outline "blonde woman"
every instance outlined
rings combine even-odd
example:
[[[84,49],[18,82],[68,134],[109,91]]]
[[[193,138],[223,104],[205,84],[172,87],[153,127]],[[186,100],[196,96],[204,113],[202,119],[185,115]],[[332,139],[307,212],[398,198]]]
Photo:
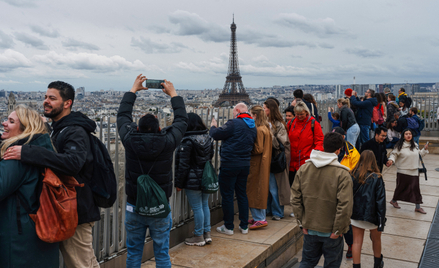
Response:
[[[360,128],[356,120],[355,115],[351,108],[350,107],[350,103],[349,99],[347,99],[341,98],[337,100],[337,107],[339,108],[340,114],[340,122],[341,126],[346,132],[346,141],[350,142],[351,144],[355,146],[360,133]]]
[[[266,220],[266,213],[269,189],[269,185],[272,145],[272,138],[267,118],[262,106],[256,105],[249,110],[255,122],[257,133],[257,137],[252,152],[250,163],[250,169],[247,181],[247,190],[246,190],[249,206],[253,219],[249,221],[249,230],[256,229],[267,226],[268,224]]]
[[[3,141],[0,149],[2,161],[0,161],[0,246],[0,259],[3,267],[49,267],[58,268],[59,264],[59,247],[58,243],[46,243],[39,239],[36,233],[35,225],[24,208],[19,206],[19,211],[17,211],[17,200],[27,205],[32,211],[37,212],[39,201],[38,203],[40,180],[40,175],[43,170],[38,167],[25,164],[15,160],[3,160],[4,153],[12,146],[28,144],[32,146],[41,146],[49,150],[53,150],[52,144],[42,119],[37,112],[26,107],[19,105],[8,117],[6,121],[2,123],[4,128],[4,132],[1,137]],[[21,231],[17,227],[21,224]],[[17,220],[17,213],[19,213],[19,217]]]

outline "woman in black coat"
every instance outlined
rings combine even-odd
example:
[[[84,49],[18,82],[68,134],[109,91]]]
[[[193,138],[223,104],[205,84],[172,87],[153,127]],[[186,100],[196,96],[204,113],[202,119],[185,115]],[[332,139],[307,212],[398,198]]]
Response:
[[[203,246],[207,243],[212,243],[210,232],[211,228],[210,223],[210,210],[208,200],[210,194],[202,192],[201,183],[204,169],[206,162],[211,160],[213,155],[213,143],[212,139],[209,135],[208,130],[198,115],[194,113],[188,113],[188,127],[185,135],[182,140],[180,145],[176,152],[175,186],[178,192],[184,189],[191,207],[194,213],[195,228],[194,233],[194,237],[188,238],[184,241],[188,245],[192,245]]]
[[[370,236],[372,241],[374,256],[374,268],[384,267],[383,258],[381,251],[381,236],[385,223],[386,203],[384,182],[376,162],[374,153],[368,149],[361,153],[360,159],[355,167],[351,170],[351,174],[353,182],[354,204],[351,219],[351,223],[353,231],[353,246],[352,250],[353,256],[353,268],[359,268],[361,259],[361,251],[364,235],[364,229],[370,230]]]

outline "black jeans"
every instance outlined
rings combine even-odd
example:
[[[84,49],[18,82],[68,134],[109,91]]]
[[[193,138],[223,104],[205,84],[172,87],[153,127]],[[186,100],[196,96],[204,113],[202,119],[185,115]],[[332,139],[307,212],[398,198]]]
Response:
[[[294,181],[295,176],[297,172],[298,171],[291,171],[290,169],[289,174],[289,179],[290,189]]]
[[[249,166],[245,167],[238,167],[234,168],[222,167],[220,168],[219,177],[219,182],[220,190],[222,197],[222,209],[224,214],[223,218],[225,227],[230,230],[234,229],[234,194],[236,191],[237,203],[238,201],[239,216],[240,222],[239,226],[244,229],[247,229],[248,224],[249,210],[247,194],[246,195],[247,178],[249,174]]]
[[[322,254],[323,254],[324,258],[324,268],[339,268],[341,264],[343,255],[343,238],[332,239],[328,237],[321,237],[314,235],[304,235],[304,239],[302,255],[302,260],[299,268],[314,268],[318,263]]]

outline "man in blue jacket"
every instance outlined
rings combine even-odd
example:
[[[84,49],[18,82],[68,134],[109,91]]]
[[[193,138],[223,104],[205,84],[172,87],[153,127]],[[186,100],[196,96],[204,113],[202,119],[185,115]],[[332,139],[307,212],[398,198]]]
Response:
[[[256,130],[255,123],[248,111],[247,106],[243,103],[238,103],[233,110],[234,119],[230,120],[221,127],[217,127],[217,121],[213,118],[211,123],[210,136],[215,140],[222,140],[220,155],[221,159],[221,164],[219,176],[219,184],[222,197],[222,204],[224,224],[216,229],[218,232],[229,235],[233,235],[234,223],[233,225],[234,215],[234,193],[236,190],[240,221],[239,228],[243,234],[248,234],[248,220],[249,212],[248,201],[246,193],[247,178],[249,173],[251,153],[256,137]]]
[[[357,109],[356,120],[360,127],[360,136],[359,143],[360,146],[356,146],[356,148],[361,148],[361,145],[369,140],[369,133],[370,131],[373,113],[373,108],[379,103],[375,97],[375,91],[371,89],[366,91],[365,96],[363,101],[360,101],[357,96],[357,92],[353,90],[350,100],[351,104],[358,108]]]

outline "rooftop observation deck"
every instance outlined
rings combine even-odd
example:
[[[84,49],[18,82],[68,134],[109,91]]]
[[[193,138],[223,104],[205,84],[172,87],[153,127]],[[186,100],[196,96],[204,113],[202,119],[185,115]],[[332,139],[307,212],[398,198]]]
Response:
[[[180,192],[172,195],[170,202],[172,209],[173,225],[170,241],[170,253],[173,267],[283,267],[294,267],[295,258],[300,260],[303,236],[294,219],[288,216],[291,211],[291,206],[285,206],[285,218],[278,222],[268,219],[269,225],[262,229],[251,231],[246,235],[242,235],[236,227],[234,236],[228,236],[217,233],[215,228],[222,224],[221,193],[212,194],[210,201],[213,244],[202,247],[191,247],[183,244],[184,239],[191,236],[194,228],[192,213],[184,194]],[[428,139],[430,143],[430,154],[425,157],[425,162],[428,172],[428,182],[421,176],[420,181],[426,215],[415,213],[413,204],[399,202],[402,208],[397,210],[388,204],[387,216],[388,220],[382,239],[383,253],[387,267],[417,267],[421,259],[438,202],[439,194],[439,172],[434,170],[439,167],[439,123],[436,117],[436,105],[439,97],[426,99],[416,98],[414,102],[421,112],[421,116],[425,121],[425,128],[421,136],[421,147]],[[125,267],[126,255],[124,218],[126,201],[124,185],[124,172],[125,166],[124,151],[116,130],[110,127],[110,122],[115,122],[115,118],[106,118],[107,125],[104,129],[101,121],[98,135],[107,145],[111,152],[115,167],[116,175],[119,179],[119,195],[115,205],[108,209],[102,209],[101,220],[95,224],[93,232],[95,253],[102,267],[109,268]],[[230,108],[211,109],[207,108],[196,109],[188,107],[188,112],[194,112],[200,115],[207,126],[213,116],[217,116],[219,125],[223,124],[232,116]],[[331,125],[327,116],[328,107],[335,107],[335,100],[318,102],[318,110],[323,119],[321,125],[324,133],[330,131]],[[396,167],[384,168],[384,173],[388,202],[392,196],[396,181]],[[147,234],[143,257],[143,267],[155,267],[151,240]],[[373,260],[370,239],[364,239],[362,264],[366,267],[371,265]],[[157,114],[162,128],[172,123],[172,114]],[[218,171],[220,163],[219,151],[221,143],[215,143],[215,155],[212,162]],[[341,267],[352,267],[352,261],[344,259]]]

